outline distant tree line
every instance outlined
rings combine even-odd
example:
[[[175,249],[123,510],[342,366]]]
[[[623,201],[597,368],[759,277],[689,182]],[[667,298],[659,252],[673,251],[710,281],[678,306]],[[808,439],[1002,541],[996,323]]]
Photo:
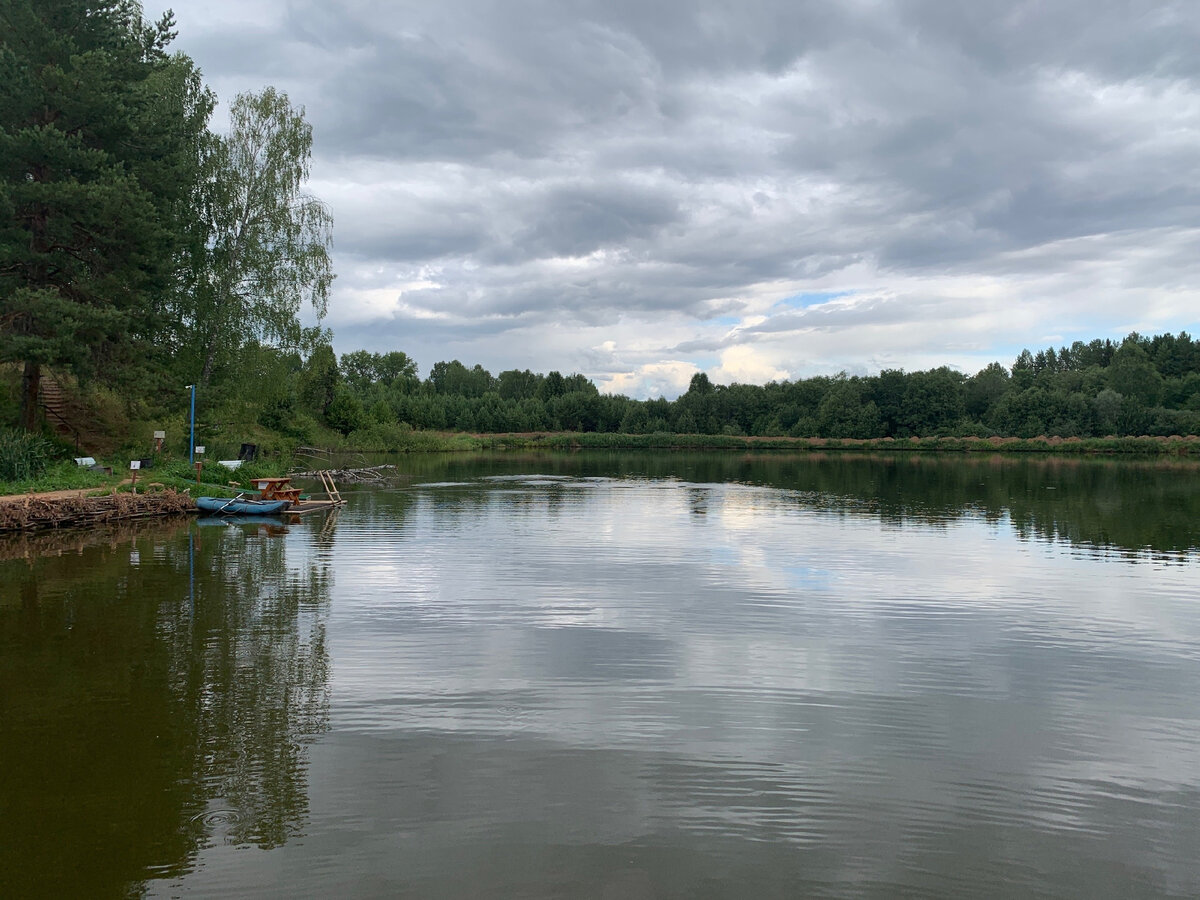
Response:
[[[945,366],[925,371],[885,370],[875,376],[834,375],[756,385],[714,385],[704,373],[695,374],[686,393],[672,401],[601,394],[584,375],[508,370],[495,375],[477,364],[470,368],[456,360],[436,363],[422,381],[415,362],[403,352],[377,354],[359,350],[337,358],[327,347],[296,366],[295,388],[282,394],[265,413],[264,424],[282,426],[311,416],[344,433],[399,424],[414,428],[488,433],[550,431],[711,434],[846,438],[950,436],[1087,437],[1200,433],[1200,344],[1185,333],[1144,337],[1135,333],[1121,341],[1099,340],[1020,354],[1009,368],[996,361],[971,377]]]

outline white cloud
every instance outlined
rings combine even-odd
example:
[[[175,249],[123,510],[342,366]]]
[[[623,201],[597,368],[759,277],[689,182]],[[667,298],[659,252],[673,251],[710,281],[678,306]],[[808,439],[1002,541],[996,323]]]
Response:
[[[722,384],[739,383],[752,383],[759,384],[771,381],[780,381],[790,378],[789,372],[772,364],[767,355],[758,347],[747,345],[733,346],[722,352],[720,364],[707,373],[714,382]]]
[[[604,377],[595,379],[604,392],[648,398],[653,397],[662,397],[673,398],[686,390],[691,379],[699,370],[694,364],[686,362],[668,361],[639,366],[634,371],[613,373]]]

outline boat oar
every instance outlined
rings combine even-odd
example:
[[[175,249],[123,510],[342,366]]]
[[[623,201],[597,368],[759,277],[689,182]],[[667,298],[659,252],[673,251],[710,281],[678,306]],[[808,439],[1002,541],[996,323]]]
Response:
[[[242,499],[244,495],[244,492],[240,492],[234,497],[229,500],[213,513],[213,515],[218,515],[233,503]]]

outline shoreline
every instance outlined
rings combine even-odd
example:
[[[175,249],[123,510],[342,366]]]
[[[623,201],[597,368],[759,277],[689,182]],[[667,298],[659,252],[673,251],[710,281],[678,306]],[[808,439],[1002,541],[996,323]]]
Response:
[[[331,449],[326,453],[381,453],[385,454],[524,451],[569,452],[588,450],[681,452],[722,452],[773,451],[803,453],[912,453],[935,455],[999,454],[1018,458],[1035,454],[1064,457],[1168,459],[1194,459],[1200,456],[1200,436],[1077,438],[1004,438],[952,437],[847,439],[843,438],[756,437],[725,435],[632,434],[595,432],[476,434],[435,432],[446,444],[436,450],[427,443],[423,448]],[[80,527],[198,512],[194,496],[171,488],[139,494],[91,487],[0,495],[0,533],[18,533]],[[204,485],[224,492],[222,486]]]
[[[0,533],[27,533],[51,530],[84,528],[115,523],[193,514],[197,511],[194,497],[169,490],[147,494],[117,493],[89,497],[74,490],[0,497]]]
[[[403,454],[519,450],[571,451],[582,450],[731,451],[772,450],[799,452],[840,450],[849,452],[998,453],[1018,455],[1034,453],[1087,456],[1200,457],[1200,435],[1188,435],[1086,438],[1038,436],[1030,438],[992,436],[984,437],[838,438],[659,433],[635,434],[616,432],[533,432],[511,433],[412,432],[410,440],[382,441],[377,444],[326,448],[318,452],[326,455],[373,453]]]

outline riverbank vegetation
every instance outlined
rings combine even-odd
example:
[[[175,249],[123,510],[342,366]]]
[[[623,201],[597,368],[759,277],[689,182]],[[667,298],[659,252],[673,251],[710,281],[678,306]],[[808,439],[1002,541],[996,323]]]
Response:
[[[866,376],[841,374],[758,385],[715,385],[700,372],[680,398],[643,400],[601,394],[585,376],[512,370],[494,376],[479,365],[469,368],[457,361],[437,363],[423,381],[406,354],[349,353],[327,370],[329,405],[318,412],[299,393],[283,402],[310,431],[299,436],[314,440],[317,421],[342,436],[333,442],[358,449],[416,450],[434,442],[429,432],[450,431],[510,437],[477,440],[482,445],[562,447],[739,447],[752,445],[945,449],[1064,450],[1075,452],[1191,452],[1196,443],[1182,438],[1200,434],[1200,343],[1185,333],[1075,343],[1069,347],[1022,352],[1009,368],[997,362],[970,376],[947,367],[915,372],[892,370]]]

